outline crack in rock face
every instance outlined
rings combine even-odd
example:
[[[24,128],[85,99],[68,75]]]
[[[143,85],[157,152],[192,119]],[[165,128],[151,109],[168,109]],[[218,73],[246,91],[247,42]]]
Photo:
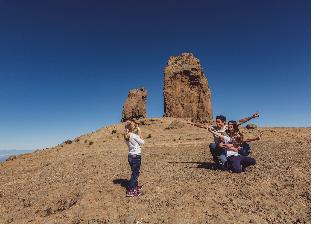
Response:
[[[164,70],[164,116],[169,117],[184,118],[199,122],[210,122],[212,119],[211,92],[208,86],[208,82],[198,59],[194,57],[192,53],[183,53],[178,56],[171,56],[168,61],[167,65]]]

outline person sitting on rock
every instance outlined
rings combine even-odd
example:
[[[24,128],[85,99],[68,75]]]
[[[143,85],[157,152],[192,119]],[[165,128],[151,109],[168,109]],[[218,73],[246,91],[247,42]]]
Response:
[[[124,137],[126,142],[128,146],[128,162],[131,168],[132,173],[131,176],[128,189],[127,192],[127,197],[136,197],[140,195],[141,195],[141,189],[142,187],[138,185],[138,178],[140,173],[141,159],[141,145],[145,144],[144,143],[144,141],[142,137],[141,136],[141,131],[140,129],[134,122],[130,121],[126,121],[125,128],[125,132]]]

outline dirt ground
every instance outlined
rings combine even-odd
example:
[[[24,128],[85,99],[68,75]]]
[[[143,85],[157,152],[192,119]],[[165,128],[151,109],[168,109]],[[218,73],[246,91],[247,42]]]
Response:
[[[144,185],[144,195],[136,198],[125,197],[127,183],[130,176],[130,170],[127,160],[127,147],[123,140],[123,125],[119,124],[106,127],[74,139],[72,143],[62,144],[50,149],[40,150],[33,153],[20,155],[16,158],[0,164],[0,223],[311,223],[310,207],[311,199],[310,185],[311,163],[310,157],[311,143],[310,128],[259,128],[251,131],[243,129],[246,136],[262,135],[262,140],[254,143],[252,155],[257,161],[257,165],[249,168],[246,173],[236,174],[226,171],[215,170],[207,145],[214,139],[206,130],[188,125],[181,120],[170,118],[143,120],[141,126],[146,142],[142,150],[142,166],[139,182]]]

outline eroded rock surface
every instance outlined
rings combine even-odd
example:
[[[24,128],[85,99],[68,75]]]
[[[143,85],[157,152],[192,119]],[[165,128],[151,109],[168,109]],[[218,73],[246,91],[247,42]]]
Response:
[[[144,87],[139,89],[133,89],[129,91],[127,100],[125,102],[123,109],[122,115],[122,119],[121,121],[123,122],[130,119],[140,119],[145,118],[147,117],[146,108],[146,103],[147,91]]]
[[[192,53],[183,53],[178,56],[171,56],[169,59],[164,71],[164,116],[166,117],[187,118],[193,121],[204,122],[210,122],[212,118],[211,95],[207,79],[205,75],[198,59],[194,57]]]

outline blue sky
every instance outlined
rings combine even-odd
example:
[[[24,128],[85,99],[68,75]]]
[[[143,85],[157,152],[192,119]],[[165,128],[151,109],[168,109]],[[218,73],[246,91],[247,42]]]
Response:
[[[310,126],[310,1],[300,0],[255,0],[137,1],[74,1],[64,0],[28,1],[0,0],[0,145],[0,149],[31,149],[49,147],[109,124],[119,123],[121,117],[122,107],[130,88],[144,87],[148,88],[147,111],[149,117],[161,117],[163,113],[163,70],[169,57],[184,52],[191,52],[200,60],[212,92],[213,115],[224,114],[230,119],[239,119],[249,115],[258,110],[262,117],[253,122],[261,126]]]

